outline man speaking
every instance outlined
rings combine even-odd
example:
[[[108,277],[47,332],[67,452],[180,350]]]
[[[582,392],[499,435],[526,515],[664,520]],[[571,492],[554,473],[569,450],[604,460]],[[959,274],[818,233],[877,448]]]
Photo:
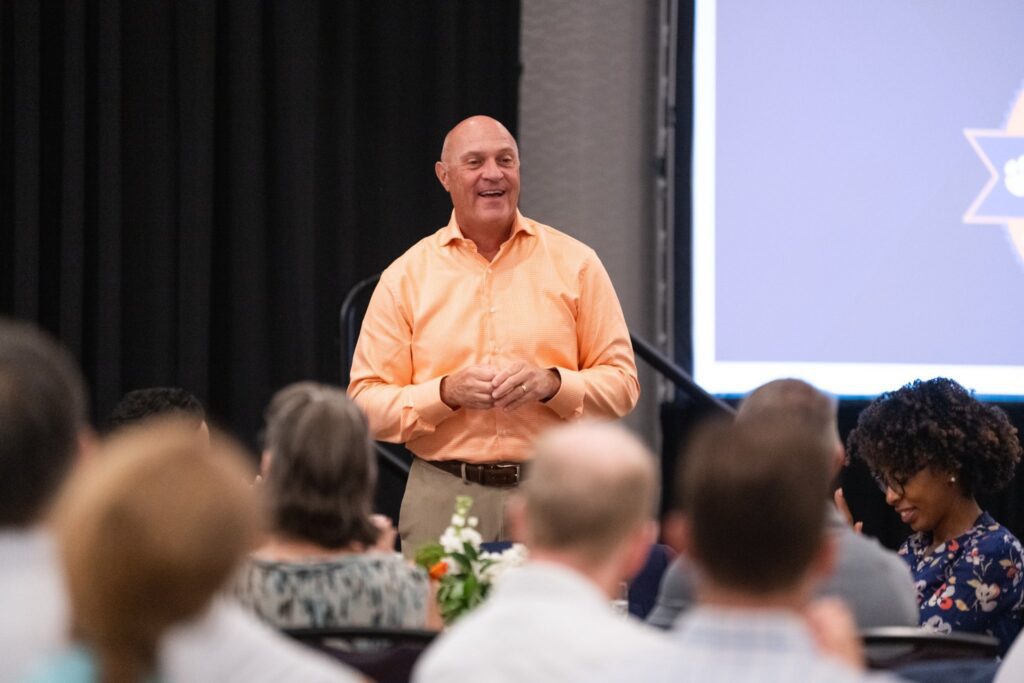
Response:
[[[406,555],[439,536],[449,522],[456,495],[471,495],[483,540],[505,539],[503,508],[507,497],[523,476],[522,463],[535,436],[547,427],[576,418],[612,419],[626,415],[636,404],[639,390],[634,359],[622,311],[607,273],[594,250],[565,234],[523,216],[517,209],[520,185],[518,146],[501,122],[476,115],[459,123],[447,135],[434,172],[452,199],[453,213],[448,225],[417,243],[384,271],[369,304],[354,356],[349,394],[365,412],[375,439],[405,443],[415,456],[400,511],[399,530]]]

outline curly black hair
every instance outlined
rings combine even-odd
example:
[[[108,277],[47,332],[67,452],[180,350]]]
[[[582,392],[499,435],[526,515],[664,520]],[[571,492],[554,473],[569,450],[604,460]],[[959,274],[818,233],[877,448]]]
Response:
[[[864,460],[873,473],[908,477],[929,466],[956,474],[962,491],[967,496],[998,491],[1010,481],[1023,452],[1016,431],[1000,408],[982,403],[956,381],[942,377],[924,381],[918,380],[878,397],[861,412],[857,425],[848,436],[847,449],[850,456]]]
[[[193,419],[197,424],[205,419],[205,410],[201,402],[192,394],[186,390],[175,387],[152,387],[130,391],[124,395],[107,418],[105,424],[105,432],[110,433],[124,426],[135,424],[148,419],[156,417],[175,415]]]

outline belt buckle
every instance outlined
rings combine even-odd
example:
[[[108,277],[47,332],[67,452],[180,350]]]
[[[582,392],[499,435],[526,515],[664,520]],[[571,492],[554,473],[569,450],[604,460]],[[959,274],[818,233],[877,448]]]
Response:
[[[506,464],[495,464],[495,470],[504,473],[511,470],[512,476],[512,485],[517,485],[520,483],[521,475],[521,464],[515,463],[510,463]]]

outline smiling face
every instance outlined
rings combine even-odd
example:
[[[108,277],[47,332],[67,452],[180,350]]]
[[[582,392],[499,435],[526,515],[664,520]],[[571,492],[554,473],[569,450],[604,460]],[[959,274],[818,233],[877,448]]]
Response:
[[[904,480],[897,477],[886,477],[885,495],[887,503],[893,507],[900,516],[901,520],[916,532],[929,532],[941,525],[951,513],[961,494],[955,483],[951,479],[950,473],[941,471],[931,467],[926,467]]]
[[[446,138],[441,160],[435,166],[437,177],[451,197],[457,220],[466,235],[483,232],[499,234],[510,229],[515,217],[520,187],[518,148],[514,139],[501,123],[488,117],[478,116],[467,119],[456,126]]]

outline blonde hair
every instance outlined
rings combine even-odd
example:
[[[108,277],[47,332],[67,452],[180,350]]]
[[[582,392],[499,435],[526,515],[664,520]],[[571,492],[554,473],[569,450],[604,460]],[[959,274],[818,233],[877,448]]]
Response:
[[[577,423],[552,429],[538,440],[525,484],[520,488],[534,544],[538,547],[571,551],[593,562],[601,561],[611,550],[653,517],[657,504],[658,480],[654,457],[632,433],[620,426],[606,423]]]
[[[196,436],[194,426],[171,420],[132,430],[107,442],[100,459],[72,479],[56,507],[55,519],[70,596],[74,636],[89,645],[96,653],[101,680],[111,683],[137,681],[155,668],[158,640],[168,627],[199,614],[230,576],[241,558],[257,543],[260,527],[259,509],[249,485],[251,469],[236,447],[222,442],[208,447]]]
[[[818,438],[827,456],[841,446],[837,418],[838,402],[836,398],[819,390],[808,383],[798,379],[786,378],[772,381],[758,387],[742,400],[736,418],[740,423],[753,420],[790,421],[795,429],[799,429]]]

